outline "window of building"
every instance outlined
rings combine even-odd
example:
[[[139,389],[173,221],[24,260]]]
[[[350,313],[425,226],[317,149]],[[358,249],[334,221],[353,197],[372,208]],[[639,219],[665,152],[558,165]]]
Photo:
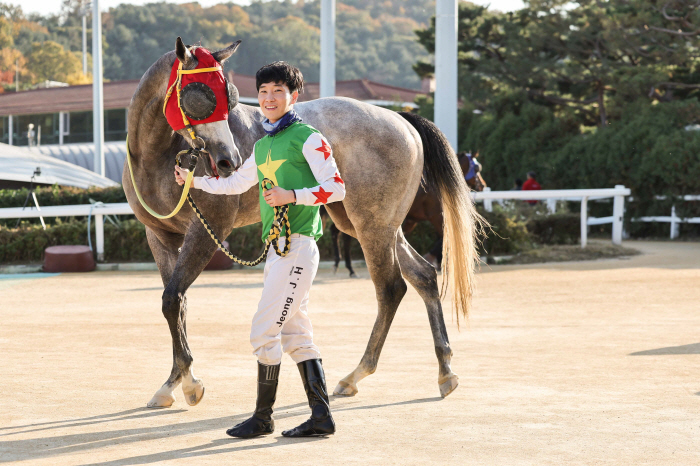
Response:
[[[93,142],[93,111],[85,111],[83,112],[70,112],[69,121],[69,125],[70,125],[68,133],[64,135],[63,140],[64,144],[71,143]]]
[[[38,144],[58,144],[59,140],[58,129],[58,114],[50,113],[52,114],[43,114],[23,115],[15,116],[13,120],[13,145],[25,146],[30,145],[35,146]]]
[[[105,111],[105,141],[120,141],[125,140],[127,132],[127,109],[111,109]]]
[[[0,117],[0,142],[7,144],[9,144],[9,117]]]

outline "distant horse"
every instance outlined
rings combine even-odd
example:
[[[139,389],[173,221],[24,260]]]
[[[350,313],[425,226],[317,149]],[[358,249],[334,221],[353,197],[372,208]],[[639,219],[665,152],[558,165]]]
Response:
[[[438,236],[430,250],[424,257],[429,262],[439,271],[442,262],[443,236],[443,210],[437,193],[429,186],[421,185],[413,203],[402,225],[404,235],[409,235],[420,221],[428,221],[432,224]],[[477,161],[478,153],[473,154],[466,152],[460,152],[458,156],[460,167],[468,186],[474,191],[481,192],[487,186],[481,174],[481,164]]]
[[[296,104],[295,109],[302,119],[319,130],[329,141],[346,187],[345,201],[326,205],[328,212],[340,230],[358,239],[363,250],[378,302],[378,314],[363,357],[356,369],[338,383],[334,394],[355,395],[359,381],[376,370],[380,353],[397,309],[407,290],[406,280],[416,289],[426,305],[439,367],[438,383],[441,395],[446,396],[458,386],[458,378],[449,367],[452,353],[445,326],[436,270],[406,242],[401,227],[423,177],[434,192],[439,195],[445,214],[445,259],[443,266],[443,292],[449,276],[457,319],[467,317],[473,290],[476,261],[475,232],[477,216],[455,154],[444,136],[433,123],[414,114],[399,113],[347,98],[326,98]],[[197,46],[188,47],[178,38],[175,51],[166,53],[149,68],[140,81],[128,110],[128,151],[134,173],[134,184],[128,170],[124,170],[123,185],[128,201],[138,219],[145,224],[148,242],[163,280],[162,310],[170,329],[173,347],[173,363],[169,377],[148,403],[148,407],[170,407],[174,401],[174,391],[181,383],[187,404],[196,405],[204,394],[204,384],[193,374],[193,357],[187,339],[186,313],[186,292],[214,254],[216,245],[193,211],[186,207],[171,218],[160,220],[148,213],[136,196],[135,183],[144,202],[157,212],[168,213],[176,206],[182,189],[174,182],[173,169],[177,152],[199,143],[189,137],[186,129],[173,131],[162,113],[171,70],[178,59],[185,71],[195,69],[199,63],[193,52]],[[265,134],[262,126],[263,116],[259,108],[238,104],[230,110],[228,120],[197,125],[191,128],[206,146],[195,170],[198,175],[230,176],[251,153],[255,142]],[[240,196],[217,196],[194,190],[191,195],[219,238],[226,238],[233,229],[260,221],[259,188],[255,187]],[[239,45],[240,41],[212,54],[220,64],[230,57]],[[193,88],[189,102],[198,102],[197,90]],[[221,302],[226,306],[235,306],[234,302]],[[201,91],[200,102],[208,95]]]
[[[334,255],[334,273],[336,273],[338,269],[341,257],[340,254],[340,238],[343,238],[343,256],[347,270],[348,270],[350,278],[358,278],[352,266],[351,251],[352,237],[340,231],[335,224],[331,224],[330,228]],[[320,214],[322,219],[325,219],[329,216],[324,205],[320,209]]]

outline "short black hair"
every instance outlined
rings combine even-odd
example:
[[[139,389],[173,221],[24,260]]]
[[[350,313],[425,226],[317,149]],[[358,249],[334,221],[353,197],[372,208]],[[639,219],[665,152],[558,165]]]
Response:
[[[285,84],[289,88],[290,92],[298,91],[301,93],[303,90],[303,75],[299,69],[283,61],[277,61],[264,66],[256,72],[256,88],[258,91],[262,84],[272,82]]]
[[[536,179],[536,173],[533,171],[531,171],[527,173],[528,176],[534,179]]]

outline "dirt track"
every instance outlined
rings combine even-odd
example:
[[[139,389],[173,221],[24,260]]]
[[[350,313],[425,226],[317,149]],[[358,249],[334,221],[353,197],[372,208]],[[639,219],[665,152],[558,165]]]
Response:
[[[436,360],[425,310],[415,291],[410,289],[397,314],[376,373],[360,383],[358,396],[331,400],[339,432],[331,438],[297,441],[282,438],[280,432],[307,419],[308,409],[297,369],[288,357],[284,357],[276,409],[277,431],[273,436],[251,440],[229,439],[224,429],[248,416],[254,405],[256,368],[248,341],[249,323],[261,290],[261,272],[210,272],[200,277],[188,294],[190,343],[195,357],[195,374],[205,381],[206,393],[198,407],[187,407],[180,391],[173,409],[147,410],[144,405],[169,374],[172,355],[168,328],[160,312],[161,283],[157,273],[100,273],[0,280],[0,337],[6,381],[0,409],[0,461],[30,464],[364,464],[630,464],[687,465],[700,463],[700,312],[700,245],[696,243],[631,243],[646,254],[626,260],[517,266],[494,266],[482,269],[470,328],[459,332],[447,316],[450,338],[454,349],[453,368],[462,382],[455,392],[443,400],[439,398]],[[330,389],[356,366],[364,350],[376,313],[373,287],[363,269],[359,280],[340,279],[322,270],[312,291],[310,307],[317,341],[323,353]]]

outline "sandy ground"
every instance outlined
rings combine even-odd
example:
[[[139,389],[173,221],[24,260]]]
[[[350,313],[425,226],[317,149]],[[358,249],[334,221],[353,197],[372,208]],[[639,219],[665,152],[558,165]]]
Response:
[[[629,243],[645,253],[629,259],[574,263],[484,267],[479,275],[478,292],[469,328],[458,331],[450,316],[446,317],[454,350],[453,367],[462,384],[445,400],[439,398],[436,361],[425,308],[411,288],[397,314],[376,373],[360,383],[358,396],[331,400],[339,431],[328,439],[287,440],[279,433],[306,420],[308,409],[297,369],[288,357],[284,358],[276,409],[277,433],[250,441],[227,438],[225,429],[248,416],[254,406],[256,367],[248,341],[249,323],[261,290],[261,272],[210,272],[201,276],[190,291],[188,329],[195,358],[195,373],[204,379],[207,394],[197,407],[187,407],[180,392],[172,409],[148,410],[144,405],[169,374],[172,353],[167,325],[160,311],[161,281],[155,272],[109,272],[72,275],[10,277],[0,280],[0,343],[4,373],[9,376],[0,404],[0,461],[30,464],[254,464],[483,464],[487,465],[600,464],[692,465],[700,463],[700,380],[698,368],[700,350],[700,243]],[[311,309],[317,341],[322,351],[330,389],[359,363],[375,317],[374,289],[364,269],[361,279],[349,280],[321,272],[312,291]]]

